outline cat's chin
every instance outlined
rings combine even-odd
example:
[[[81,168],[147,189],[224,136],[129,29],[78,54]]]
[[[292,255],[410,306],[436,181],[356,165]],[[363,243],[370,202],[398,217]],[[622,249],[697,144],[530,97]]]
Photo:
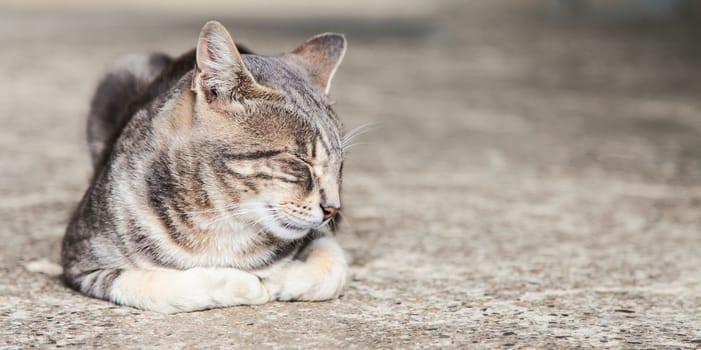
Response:
[[[305,236],[309,233],[310,229],[294,230],[278,228],[274,230],[272,228],[270,231],[273,235],[281,239],[289,240],[293,240],[301,238]]]
[[[306,228],[297,227],[290,224],[283,223],[276,220],[275,222],[268,225],[266,225],[269,231],[275,236],[281,239],[290,240],[298,239],[303,237],[309,233],[310,229]]]

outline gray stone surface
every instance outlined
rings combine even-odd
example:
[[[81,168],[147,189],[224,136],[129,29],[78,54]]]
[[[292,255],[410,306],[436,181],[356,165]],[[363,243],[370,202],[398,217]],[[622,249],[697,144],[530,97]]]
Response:
[[[519,11],[474,4],[447,8],[421,21],[280,21],[224,20],[236,38],[269,55],[290,48],[316,31],[343,30],[349,33],[350,50],[335,80],[336,109],[350,127],[377,122],[376,128],[354,148],[346,166],[345,203],[347,220],[339,237],[351,260],[351,281],[341,300],[317,303],[274,303],[253,307],[238,307],[167,316],[123,307],[81,296],[63,286],[58,278],[26,271],[25,264],[43,258],[58,262],[60,241],[68,216],[88,184],[89,165],[83,132],[87,103],[101,71],[114,57],[127,52],[161,50],[175,54],[192,46],[204,18],[80,14],[0,11],[0,324],[0,348],[51,347],[146,348],[434,348],[438,347],[511,348],[701,348],[701,51],[698,25],[672,22],[615,23],[559,20],[540,12]]]

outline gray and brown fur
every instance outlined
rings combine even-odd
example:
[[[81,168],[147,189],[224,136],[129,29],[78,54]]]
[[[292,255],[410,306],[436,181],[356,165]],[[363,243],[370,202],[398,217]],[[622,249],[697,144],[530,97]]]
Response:
[[[235,45],[224,28],[218,22],[209,22],[203,29],[196,49],[175,59],[162,54],[128,56],[117,63],[100,84],[93,99],[88,122],[88,137],[94,169],[93,180],[68,225],[62,248],[62,262],[66,284],[86,295],[140,308],[166,312],[188,311],[239,304],[252,304],[273,300],[320,300],[337,296],[345,281],[345,261],[328,228],[329,217],[340,207],[340,191],[343,156],[342,127],[328,100],[329,83],[345,51],[345,38],[336,34],[323,34],[312,38],[292,52],[274,57],[257,56]]]

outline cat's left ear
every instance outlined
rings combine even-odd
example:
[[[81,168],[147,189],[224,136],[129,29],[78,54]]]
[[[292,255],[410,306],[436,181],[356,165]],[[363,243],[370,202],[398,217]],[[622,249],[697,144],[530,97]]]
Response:
[[[241,102],[245,99],[254,98],[271,98],[279,95],[276,91],[258,84],[246,67],[242,58],[236,46],[229,33],[222,24],[216,21],[211,21],[206,23],[201,32],[198,41],[196,51],[196,64],[191,85],[191,89],[196,92],[202,89],[209,104],[215,106],[228,105],[232,102]]]
[[[310,76],[311,82],[321,89],[325,95],[329,93],[331,81],[343,58],[346,52],[347,42],[344,35],[335,33],[325,33],[314,36],[291,52],[291,56],[295,57],[306,69]]]

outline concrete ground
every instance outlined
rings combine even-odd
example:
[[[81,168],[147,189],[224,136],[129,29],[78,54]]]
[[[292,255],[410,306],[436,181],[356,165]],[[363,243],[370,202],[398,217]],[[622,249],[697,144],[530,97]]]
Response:
[[[549,12],[473,3],[410,19],[252,20],[219,15],[237,39],[266,54],[287,50],[318,31],[347,31],[351,46],[333,86],[338,111],[349,127],[378,123],[349,156],[344,184],[347,221],[338,236],[350,257],[352,278],[341,300],[316,303],[281,303],[172,315],[145,312],[83,297],[63,286],[59,278],[27,271],[26,264],[43,258],[57,263],[66,219],[86,188],[90,172],[83,132],[88,101],[102,69],[117,56],[132,51],[164,51],[174,54],[193,46],[204,18],[78,12],[0,11],[0,260],[0,348],[282,348],[700,348],[701,342],[701,49],[698,23],[553,17]]]

